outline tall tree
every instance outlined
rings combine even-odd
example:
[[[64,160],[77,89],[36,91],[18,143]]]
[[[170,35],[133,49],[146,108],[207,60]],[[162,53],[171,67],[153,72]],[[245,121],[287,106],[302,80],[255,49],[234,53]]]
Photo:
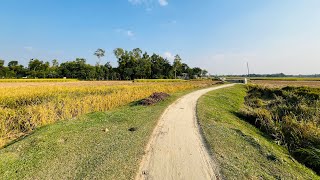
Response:
[[[105,56],[105,50],[104,50],[100,48],[99,48],[95,51],[94,55],[97,56],[98,60],[97,65],[100,65],[101,61],[101,58]]]
[[[175,74],[175,80],[177,76],[177,72],[180,73],[181,73],[182,65],[181,61],[182,61],[179,55],[176,55],[174,59],[173,66]]]
[[[48,69],[50,69],[49,72],[48,76],[52,78],[56,78],[60,75],[58,73],[59,63],[57,59],[53,59],[55,60],[52,60],[52,66]]]
[[[53,59],[52,62],[52,67],[58,67],[59,65],[59,63],[57,59]]]

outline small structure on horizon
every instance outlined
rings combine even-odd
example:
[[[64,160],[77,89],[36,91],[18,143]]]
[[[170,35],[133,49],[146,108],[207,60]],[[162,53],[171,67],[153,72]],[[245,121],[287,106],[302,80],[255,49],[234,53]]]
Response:
[[[219,77],[218,80],[223,82],[238,83],[247,84],[248,82],[247,78],[238,78],[228,79],[224,77]]]

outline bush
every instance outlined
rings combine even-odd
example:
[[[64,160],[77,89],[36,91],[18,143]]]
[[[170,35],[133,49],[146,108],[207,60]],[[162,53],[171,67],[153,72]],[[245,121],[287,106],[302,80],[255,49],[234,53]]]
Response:
[[[320,112],[319,107],[320,103],[320,89],[304,87],[287,87],[280,89],[276,88],[272,89],[264,87],[254,86],[248,86],[248,93],[245,99],[245,105],[241,112],[247,121],[259,128],[264,132],[271,136],[275,141],[287,147],[290,153],[299,161],[319,173],[320,151],[319,149],[320,145]]]

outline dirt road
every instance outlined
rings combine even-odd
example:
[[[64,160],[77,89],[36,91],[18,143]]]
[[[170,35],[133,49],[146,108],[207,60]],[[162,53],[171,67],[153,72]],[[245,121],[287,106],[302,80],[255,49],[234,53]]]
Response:
[[[146,150],[146,154],[142,162],[138,173],[136,179],[168,180],[187,179],[193,180],[212,179],[219,179],[219,175],[217,167],[206,149],[198,127],[196,116],[196,106],[198,98],[209,91],[232,86],[231,84],[196,91],[186,95],[168,107],[160,119],[158,124],[153,133],[152,137]]]

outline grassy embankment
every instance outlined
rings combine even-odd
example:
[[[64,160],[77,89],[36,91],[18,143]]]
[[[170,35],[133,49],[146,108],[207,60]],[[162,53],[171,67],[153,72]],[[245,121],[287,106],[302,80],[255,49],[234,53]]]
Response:
[[[213,91],[200,98],[197,110],[201,126],[205,137],[220,166],[222,174],[226,179],[289,179],[320,179],[314,172],[296,161],[290,155],[287,149],[273,142],[273,140],[253,126],[239,117],[240,109],[242,108],[246,94],[246,90],[244,86],[238,85],[231,88]]]
[[[29,136],[0,150],[0,179],[104,179],[133,179],[138,168],[139,163],[144,153],[144,148],[156,124],[157,120],[168,105],[181,96],[193,90],[187,90],[174,93],[167,100],[152,106],[139,106],[132,104],[106,112],[102,112],[92,113],[70,121],[63,121],[37,129]],[[127,130],[133,127],[138,129],[132,132]]]

